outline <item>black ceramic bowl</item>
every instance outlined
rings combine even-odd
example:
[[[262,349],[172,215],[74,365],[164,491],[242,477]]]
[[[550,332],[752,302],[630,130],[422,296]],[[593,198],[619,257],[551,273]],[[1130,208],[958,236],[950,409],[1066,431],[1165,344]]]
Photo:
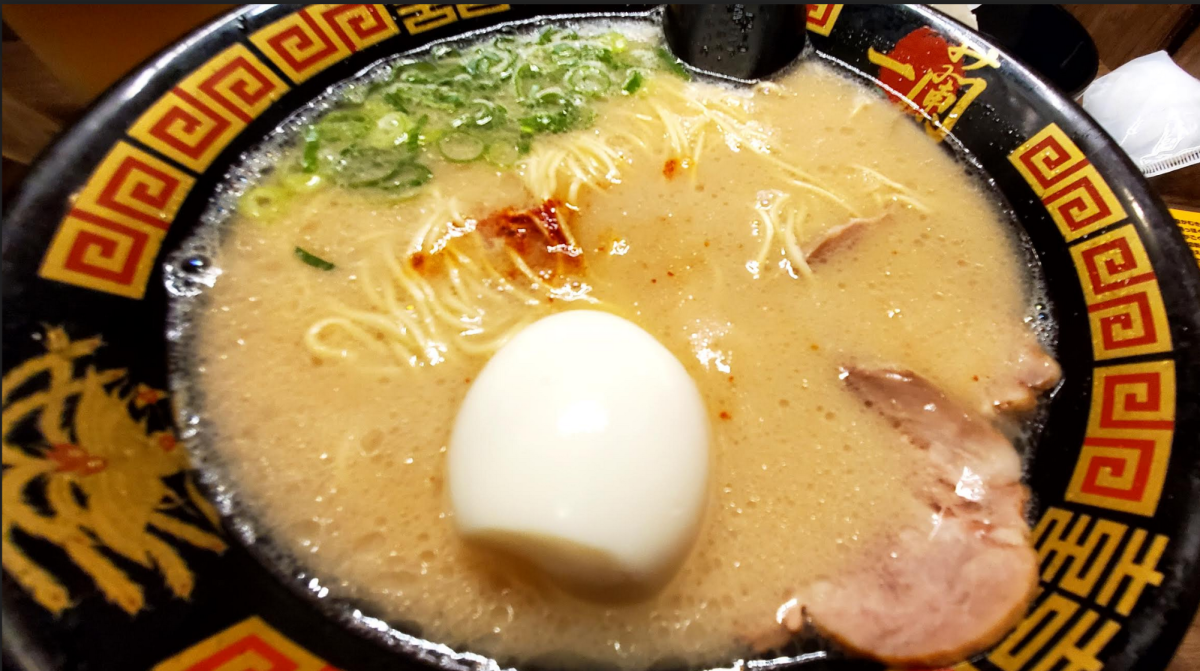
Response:
[[[194,482],[166,394],[166,293],[161,262],[191,233],[214,188],[243,152],[328,86],[387,56],[507,22],[559,15],[567,9],[504,5],[322,5],[247,7],[213,23],[159,55],[106,95],[40,159],[7,209],[3,232],[3,634],[5,662],[21,669],[296,670],[410,668],[432,662],[455,668],[485,668],[484,661],[421,647],[395,631],[368,636],[325,615],[302,585],[279,578],[227,529]],[[816,55],[883,88],[947,149],[969,158],[993,181],[1026,233],[1045,272],[1064,376],[1029,467],[1043,588],[1026,619],[1009,637],[963,669],[1163,669],[1192,617],[1200,591],[1196,579],[1200,542],[1200,276],[1167,211],[1114,142],[1070,101],[981,37],[922,8],[808,5],[807,30]],[[570,12],[647,12],[650,7],[569,7]],[[858,665],[816,653],[804,658],[832,666]]]

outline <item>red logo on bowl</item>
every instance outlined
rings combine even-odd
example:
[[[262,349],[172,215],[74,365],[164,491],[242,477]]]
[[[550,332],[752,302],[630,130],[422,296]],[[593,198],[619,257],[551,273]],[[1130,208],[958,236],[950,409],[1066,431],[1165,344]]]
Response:
[[[902,104],[914,116],[925,119],[927,132],[938,141],[950,132],[968,106],[986,89],[987,83],[984,78],[969,76],[975,71],[985,67],[999,68],[998,51],[986,52],[969,44],[954,46],[930,27],[923,27],[913,31],[897,42],[889,53],[881,53],[873,48],[868,49],[868,61],[880,66],[878,78],[886,88],[891,99]]]

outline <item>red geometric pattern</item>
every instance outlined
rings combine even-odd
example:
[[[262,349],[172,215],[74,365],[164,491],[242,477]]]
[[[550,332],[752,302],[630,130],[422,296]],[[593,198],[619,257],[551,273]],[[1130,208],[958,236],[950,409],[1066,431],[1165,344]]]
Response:
[[[222,137],[229,137],[228,131],[233,124],[212,108],[185,90],[177,87],[169,94],[175,99],[151,125],[148,133],[151,138],[172,148],[177,152],[195,161],[200,161]]]
[[[229,671],[233,669],[242,669],[258,671],[296,671],[298,664],[279,651],[272,647],[256,635],[250,634],[235,642],[216,653],[188,667],[188,671]],[[236,659],[236,664],[227,666]]]
[[[1172,430],[1175,422],[1170,418],[1170,410],[1165,403],[1163,384],[1164,370],[1134,371],[1122,374],[1109,372],[1099,376],[1102,391],[1100,412],[1096,427],[1101,430],[1127,429]]]
[[[829,35],[839,15],[843,5],[839,4],[807,4],[806,26],[807,30],[825,36]]]
[[[1092,295],[1099,296],[1139,283],[1155,281],[1156,277],[1152,267],[1143,263],[1133,251],[1129,238],[1121,236],[1111,239],[1103,243],[1087,247],[1081,251],[1080,256],[1087,273],[1088,286]]]
[[[1055,124],[1050,124],[1011,153],[1009,159],[1042,202],[1068,242],[1125,219],[1126,214],[1118,199],[1095,167],[1073,141]]]
[[[227,49],[183,80],[139,118],[130,129],[130,134],[168,157],[198,172],[202,172],[225,146],[248,124],[289,88],[244,46],[237,44]]]
[[[109,210],[120,213],[152,226],[166,230],[172,221],[162,216],[168,209],[171,202],[182,186],[182,180],[178,177],[151,165],[147,161],[135,156],[126,156],[121,161],[110,180],[106,182],[96,199],[96,204]]]
[[[252,111],[265,100],[268,100],[279,93],[274,83],[267,75],[268,71],[253,64],[244,56],[238,55],[198,83],[197,88],[239,120],[247,124],[253,120]]]
[[[338,671],[334,667],[297,645],[256,616],[244,621],[206,639],[155,666],[153,671]]]
[[[251,35],[251,41],[293,81],[302,82],[352,53],[377,43],[399,32],[383,5],[361,4],[343,4],[339,5],[311,5],[277,21]]]
[[[1123,218],[1124,212],[1114,218],[1115,211],[1114,206],[1115,198],[1091,165],[1080,165],[1079,170],[1068,176],[1058,175],[1052,181],[1056,184],[1062,183],[1055,190],[1043,196],[1043,203],[1055,220],[1060,222],[1073,232],[1087,231]]]
[[[141,298],[159,245],[182,203],[194,184],[194,180],[182,171],[125,142],[119,142],[102,161],[75,199],[74,206],[60,225],[39,272],[42,277],[132,298]]]
[[[1089,164],[1085,155],[1072,143],[1064,143],[1058,135],[1047,134],[1014,155],[1024,168],[1027,174],[1033,177],[1031,185],[1039,196],[1051,191],[1067,177]]]
[[[297,20],[293,21],[287,28],[265,40],[270,48],[267,55],[274,60],[276,56],[292,70],[302,73],[309,70],[322,61],[338,53],[338,49],[331,37],[322,30],[309,12],[302,10],[296,14]]]
[[[1169,333],[1156,324],[1154,308],[1151,304],[1149,295],[1145,293],[1138,293],[1115,298],[1088,306],[1088,311],[1094,325],[1093,334],[1094,343],[1099,351],[1111,357],[1112,353],[1155,345],[1164,339],[1169,339]]]
[[[1067,500],[1105,508],[1152,516],[1160,498],[1167,468],[1175,424],[1176,394],[1174,361],[1166,360],[1096,368],[1094,375],[1092,403],[1085,439],[1066,496]]]
[[[132,284],[140,262],[144,257],[149,237],[145,233],[79,209],[73,209],[68,215],[69,219],[84,223],[73,237],[63,267],[68,271],[94,277],[98,279],[122,285]]]
[[[1153,267],[1135,228],[1128,225],[1072,246],[1071,251],[1083,289],[1091,325],[1094,355],[1098,360],[1138,354],[1170,351],[1171,339],[1164,306]]]
[[[1091,448],[1098,454],[1088,459],[1083,480],[1079,490],[1084,494],[1135,502],[1140,501],[1144,498],[1155,450],[1155,441],[1131,438],[1112,438],[1090,437],[1085,439],[1084,449]],[[1101,450],[1095,448],[1112,448],[1106,451],[1116,453],[1109,456],[1100,456]],[[1127,483],[1119,485],[1105,485],[1104,481]]]

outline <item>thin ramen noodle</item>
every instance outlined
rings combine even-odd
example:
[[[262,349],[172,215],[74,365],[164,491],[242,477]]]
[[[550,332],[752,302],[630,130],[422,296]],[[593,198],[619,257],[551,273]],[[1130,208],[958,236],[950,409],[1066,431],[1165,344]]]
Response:
[[[807,62],[753,89],[678,77],[655,50],[651,27],[579,25],[574,32],[518,34],[401,64],[363,97],[295,130],[275,172],[256,185],[221,231],[217,278],[195,313],[195,362],[188,381],[203,393],[203,411],[222,470],[258,530],[337,596],[368,604],[387,621],[416,623],[425,638],[511,661],[564,653],[635,669],[668,658],[709,664],[744,655],[790,597],[818,578],[834,576],[890,535],[898,520],[929,516],[910,485],[920,468],[890,419],[875,412],[842,381],[846,367],[898,366],[914,371],[962,407],[990,416],[999,390],[1011,387],[1023,354],[1038,346],[1026,319],[1038,288],[1006,219],[980,182],[880,96],[819,63]],[[651,597],[631,603],[597,603],[571,596],[457,537],[442,478],[446,446],[457,407],[483,365],[516,331],[544,315],[582,307],[610,311],[641,325],[675,355],[695,380],[709,409],[713,438],[709,506],[697,545],[669,584]],[[420,80],[477,62],[475,80],[495,76],[504,87],[489,108],[445,85]],[[553,82],[546,73],[561,51],[566,74]]]

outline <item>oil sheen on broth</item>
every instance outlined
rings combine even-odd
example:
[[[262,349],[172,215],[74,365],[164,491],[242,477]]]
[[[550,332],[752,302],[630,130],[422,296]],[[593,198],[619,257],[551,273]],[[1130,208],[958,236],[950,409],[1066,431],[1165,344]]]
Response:
[[[505,207],[534,208],[546,194],[531,193],[526,163],[506,171],[478,163],[433,165],[435,186],[404,202],[383,202],[340,187],[315,191],[268,224],[242,217],[232,221],[217,261],[222,270],[198,323],[199,378],[223,466],[263,532],[338,595],[365,600],[390,620],[418,623],[422,637],[502,658],[525,659],[566,650],[633,668],[667,657],[709,662],[741,653],[740,636],[774,614],[791,589],[848,563],[862,545],[919,505],[904,484],[912,467],[891,426],[845,389],[838,372],[846,364],[898,364],[917,371],[968,407],[983,407],[1031,336],[1025,322],[1032,286],[1019,249],[996,207],[965,170],[882,97],[818,64],[809,63],[752,92],[735,93],[706,82],[654,81],[691,98],[736,96],[769,143],[768,155],[798,169],[854,209],[795,184],[757,152],[710,127],[700,156],[680,156],[670,145],[670,132],[645,121],[663,90],[649,85],[637,102],[619,98],[604,103],[592,126],[572,133],[597,139],[631,130],[647,143],[621,152],[618,182],[559,196],[577,208],[569,222],[586,264],[588,295],[649,331],[685,365],[698,384],[711,417],[713,455],[710,505],[696,547],[672,581],[651,599],[629,604],[597,604],[567,595],[459,539],[442,486],[446,446],[457,408],[487,357],[449,347],[437,363],[405,367],[371,350],[348,362],[314,353],[304,337],[339,304],[367,308],[361,286],[382,248],[410,238],[427,219],[480,218]],[[809,276],[787,254],[786,217],[799,246],[856,217],[868,220],[852,246],[832,251]],[[518,321],[534,308],[517,301],[490,308],[498,324]],[[338,264],[328,273],[296,261],[296,245]],[[584,306],[581,301],[542,301],[538,314]],[[355,346],[326,333],[331,348]],[[617,113],[635,105],[638,118]]]

